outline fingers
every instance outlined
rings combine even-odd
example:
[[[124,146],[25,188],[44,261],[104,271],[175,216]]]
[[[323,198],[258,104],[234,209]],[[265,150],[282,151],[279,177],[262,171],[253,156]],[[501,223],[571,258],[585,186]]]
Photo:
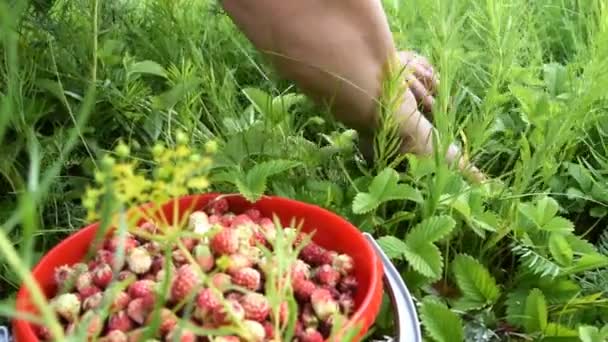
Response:
[[[399,57],[402,64],[411,70],[414,74],[423,84],[431,93],[434,93],[438,87],[439,81],[438,75],[436,75],[432,66],[427,59],[414,53],[410,51],[399,51]]]
[[[423,111],[427,113],[431,113],[432,111],[435,100],[431,93],[425,86],[415,75],[411,74],[407,76],[408,85],[410,89],[414,95],[416,99],[423,107]]]

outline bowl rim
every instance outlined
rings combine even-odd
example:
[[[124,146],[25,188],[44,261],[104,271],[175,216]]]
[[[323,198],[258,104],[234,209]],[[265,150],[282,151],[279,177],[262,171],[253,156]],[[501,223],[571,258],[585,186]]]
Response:
[[[253,207],[261,201],[276,201],[311,211],[319,211],[324,215],[342,221],[346,233],[361,241],[374,265],[371,270],[369,287],[357,310],[349,319],[341,331],[353,327],[358,330],[356,341],[366,333],[379,313],[382,299],[383,287],[383,275],[384,271],[382,261],[361,231],[345,218],[329,210],[316,205],[280,196],[263,195],[255,202],[248,202],[249,206]],[[32,276],[39,286],[37,275],[43,268],[50,267],[51,256],[60,253],[76,241],[80,240],[84,236],[91,235],[94,240],[101,222],[97,221],[80,228],[62,240],[45,253],[31,271]],[[33,324],[24,319],[16,318],[11,322],[15,342],[21,342],[20,337],[29,342],[40,341],[34,331]],[[218,197],[234,196],[244,198],[239,193],[228,193],[211,192],[181,196],[163,203],[161,208],[173,201],[192,200],[208,199],[212,200]],[[22,283],[16,295],[15,307],[17,312],[35,306],[30,301],[30,296],[27,287]],[[138,209],[151,204],[145,203],[133,208]],[[342,334],[338,332],[337,339]]]

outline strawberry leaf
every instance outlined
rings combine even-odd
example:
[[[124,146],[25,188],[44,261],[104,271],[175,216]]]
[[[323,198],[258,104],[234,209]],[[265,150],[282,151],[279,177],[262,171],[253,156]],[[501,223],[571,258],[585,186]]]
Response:
[[[429,336],[436,342],[458,342],[464,340],[463,324],[460,318],[446,306],[436,300],[427,297],[423,299],[420,311],[422,323],[424,326]]]
[[[458,255],[454,260],[452,270],[454,273],[458,286],[464,295],[457,303],[459,307],[466,310],[471,309],[476,309],[488,305],[494,304],[500,295],[500,290],[497,285],[495,280],[485,267],[473,258],[467,255]]]
[[[375,177],[372,181],[367,192],[358,193],[355,198],[352,205],[352,209],[355,214],[366,214],[376,209],[382,204],[388,201],[395,200],[410,200],[419,203],[423,201],[422,197],[419,191],[408,185],[404,184],[399,184],[399,174],[394,170],[390,168],[386,168]]]

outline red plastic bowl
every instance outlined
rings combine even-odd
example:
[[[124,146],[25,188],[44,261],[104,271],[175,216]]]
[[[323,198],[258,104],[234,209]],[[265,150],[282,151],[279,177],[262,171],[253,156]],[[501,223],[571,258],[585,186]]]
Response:
[[[226,195],[232,212],[239,213],[251,208],[256,208],[264,215],[270,217],[276,215],[284,226],[288,226],[294,218],[299,222],[303,220],[302,231],[307,232],[317,231],[312,239],[319,245],[350,255],[355,261],[355,275],[360,286],[355,298],[356,311],[347,326],[355,326],[360,329],[356,340],[362,338],[374,321],[379,312],[383,289],[383,269],[381,261],[371,246],[357,229],[346,220],[322,208],[300,202],[278,197],[265,197],[253,204],[236,195]],[[82,260],[93,242],[99,223],[95,223],[86,227],[64,240],[45,255],[33,270],[33,275],[47,296],[51,297],[56,291],[53,281],[54,268],[65,264],[72,265]],[[220,194],[205,194],[184,197],[178,200],[178,215],[202,208],[210,201],[216,198]],[[16,342],[39,342],[30,323],[23,320],[13,320],[13,332]],[[23,286],[18,293],[16,303],[17,312],[35,313],[36,309],[30,299],[27,289]],[[162,208],[166,217],[173,217],[173,201]]]

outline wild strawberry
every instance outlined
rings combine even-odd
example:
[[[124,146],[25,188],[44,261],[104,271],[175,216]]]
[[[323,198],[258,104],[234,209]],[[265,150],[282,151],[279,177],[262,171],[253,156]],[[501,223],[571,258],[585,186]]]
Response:
[[[229,208],[229,204],[227,200],[223,198],[219,198],[221,199],[216,199],[212,201],[208,204],[208,211],[210,214],[217,215],[221,215],[225,214],[228,210]]]
[[[106,239],[106,244],[105,248],[109,251],[113,253],[117,252],[119,250],[121,243],[123,244],[125,253],[129,253],[132,249],[140,245],[132,234],[128,233],[124,237],[118,236],[114,236],[107,240]]]
[[[35,326],[35,332],[38,337],[43,341],[51,341],[52,339],[52,335],[49,328],[45,326]]]
[[[212,312],[216,310],[222,305],[221,298],[221,293],[218,292],[210,288],[206,288],[201,290],[198,296],[196,301],[195,316],[201,320],[205,320]]]
[[[193,255],[197,263],[201,268],[202,272],[208,272],[212,270],[215,265],[215,260],[208,245],[199,244],[193,248]]]
[[[221,271],[225,271],[230,274],[232,274],[243,268],[247,267],[251,267],[253,263],[248,257],[242,254],[237,253],[229,255],[224,255],[217,260],[217,266]]]
[[[250,226],[254,223],[252,219],[248,216],[245,214],[240,214],[235,217],[232,222],[231,228],[238,228],[242,226]]]
[[[312,294],[315,291],[317,287],[313,282],[303,278],[295,278],[292,282],[293,291],[297,299],[303,302],[309,301]]]
[[[318,288],[312,293],[311,298],[311,303],[314,310],[316,314],[319,319],[324,320],[326,319],[338,311],[338,304],[334,299],[330,291],[324,288]]]
[[[220,336],[216,337],[211,341],[214,342],[239,342],[242,340],[238,337],[236,336],[232,336],[228,335],[230,336]]]
[[[332,296],[333,299],[335,300],[339,299],[341,293],[334,287],[333,287],[326,285],[321,285],[320,287],[325,289],[329,291]]]
[[[84,299],[83,304],[83,310],[93,310],[99,308],[103,300],[103,296],[101,292],[91,295]]]
[[[258,293],[253,292],[249,292],[241,298],[240,302],[245,312],[245,317],[248,319],[260,322],[264,321],[268,317],[270,310],[270,305],[267,298],[263,295]]]
[[[315,276],[316,279],[320,284],[325,285],[332,287],[335,287],[338,283],[340,279],[340,273],[336,270],[332,268],[332,266],[325,264],[316,269]]]
[[[200,279],[196,273],[192,265],[187,264],[180,267],[177,271],[174,279],[171,286],[171,299],[176,302],[179,302],[185,299],[193,293],[201,283]]]
[[[69,322],[73,322],[78,318],[81,308],[81,302],[77,295],[70,293],[65,293],[67,294],[62,294],[55,298],[51,301],[51,305],[57,313],[62,317]]]
[[[81,300],[84,300],[91,296],[101,292],[101,290],[97,287],[94,285],[93,285],[83,288],[78,292],[80,296]]]
[[[316,266],[323,264],[324,254],[327,252],[326,249],[320,246],[313,242],[310,243],[303,247],[300,252],[299,256],[302,260],[311,265]]]
[[[146,320],[146,325],[149,325],[158,318],[158,322],[160,323],[159,330],[162,336],[166,335],[172,330],[173,330],[178,323],[178,318],[170,309],[166,308],[161,308],[159,313],[151,312]],[[161,317],[156,317],[158,313]]]
[[[130,319],[125,311],[121,310],[113,314],[109,317],[108,324],[108,330],[110,331],[115,330],[119,330],[125,332],[127,332],[133,329],[133,323]]]
[[[322,342],[325,340],[321,333],[317,330],[314,328],[307,328],[298,338],[298,342]]]
[[[230,300],[241,301],[239,300],[245,295],[239,292],[234,291],[227,293],[225,296],[226,300]]]
[[[231,310],[230,314],[226,309],[226,308],[223,304],[211,313],[213,322],[219,325],[224,325],[228,324],[233,321],[242,321],[245,317],[245,312],[241,304],[237,301],[231,300],[227,300],[226,303]]]
[[[340,254],[334,259],[333,266],[341,275],[345,276],[349,274],[353,271],[354,267],[354,260],[349,255],[345,254]]]
[[[205,212],[199,211],[195,211],[189,216],[188,229],[198,234],[202,235],[206,233],[211,229],[212,225],[209,218]]]
[[[321,257],[321,265],[324,264],[332,265],[335,263],[338,256],[338,253],[334,251],[326,251]]]
[[[248,333],[246,341],[256,342],[260,342],[265,341],[266,336],[266,332],[264,326],[260,322],[252,320],[245,320],[243,323]]]
[[[93,282],[93,277],[91,273],[92,272],[84,272],[79,275],[76,279],[76,283],[75,283],[77,291],[79,292],[86,288],[87,288],[94,285]]]
[[[54,272],[54,281],[59,287],[63,287],[67,292],[71,288],[67,288],[66,284],[71,282],[73,286],[74,278],[76,278],[76,274],[75,270],[71,267],[67,265],[63,265],[56,268]]]
[[[239,237],[237,233],[234,229],[229,229],[225,228],[227,229],[223,229],[213,236],[210,242],[211,249],[215,254],[220,255],[225,254],[229,255],[237,252],[239,247]]]
[[[342,311],[345,315],[349,315],[353,312],[355,304],[353,298],[348,294],[344,293],[342,294],[341,294],[338,301],[340,307]]]
[[[147,280],[138,280],[131,284],[128,288],[128,293],[130,297],[134,299],[137,298],[142,298],[154,296],[154,293],[156,285],[155,281]]]
[[[222,220],[220,216],[216,215],[210,215],[209,218],[209,222],[211,226],[218,225],[222,225]]]
[[[116,266],[118,266],[114,264],[114,255],[111,251],[104,249],[97,251],[95,258],[96,263],[94,267],[88,267],[92,269],[96,267],[97,265],[102,264],[107,264],[114,268]]]
[[[182,249],[179,249],[172,251],[172,260],[174,264],[178,267],[188,263],[188,259],[186,253],[181,250]]]
[[[132,248],[127,257],[127,262],[130,270],[136,274],[143,274],[149,271],[151,267],[152,262],[152,258],[146,249],[142,247]]]
[[[112,312],[120,311],[127,308],[128,305],[131,300],[131,297],[126,292],[122,291],[118,293],[112,298],[112,303],[110,308]]]
[[[272,341],[274,337],[275,333],[274,328],[275,330],[275,326],[271,322],[267,321],[263,322],[262,321],[263,328],[264,326],[265,334],[266,338]]]
[[[248,216],[253,222],[257,222],[261,219],[262,215],[260,211],[256,209],[252,208],[247,210],[244,212],[244,215]]]
[[[147,221],[148,222],[145,222],[139,226],[139,229],[148,234],[156,234],[158,231],[158,227],[155,223]]]
[[[112,280],[113,275],[112,268],[107,264],[101,264],[96,267],[93,271],[93,281],[95,285],[103,289],[109,285]]]
[[[300,316],[300,320],[306,328],[312,327],[316,328],[318,325],[319,321],[310,303],[307,303],[303,308]]]
[[[311,274],[310,267],[310,266],[303,261],[299,259],[295,259],[297,260],[293,263],[292,268],[291,275],[292,279],[299,278],[309,279]]]
[[[264,236],[267,241],[274,241],[276,238],[276,226],[272,220],[268,218],[261,218],[259,224],[259,230]]]
[[[120,330],[112,330],[105,336],[98,341],[101,342],[128,342],[128,339],[127,334]]]
[[[165,267],[165,259],[163,255],[155,255],[153,258],[150,270],[151,273],[155,274],[159,271]]]
[[[343,293],[348,292],[355,292],[358,286],[358,282],[356,278],[354,276],[350,275],[349,276],[343,277],[338,286],[338,290]]]
[[[220,225],[224,227],[231,227],[234,219],[237,216],[231,213],[228,213],[221,216],[221,221]]]
[[[232,283],[232,279],[231,278],[228,274],[219,272],[220,273],[215,273],[211,278],[211,282],[213,286],[214,287],[218,290],[223,293],[227,291],[231,287]]]
[[[191,250],[198,244],[199,240],[195,238],[189,237],[184,237],[180,239],[185,248],[189,251],[193,251]]]
[[[253,268],[249,267],[246,267],[239,270],[231,275],[232,278],[232,282],[236,285],[240,286],[252,291],[256,291],[260,288],[261,282],[261,277],[260,272]]]
[[[191,331],[185,328],[181,328],[177,326],[169,332],[166,337],[166,341],[170,341],[172,342],[176,341],[181,342],[193,342],[197,341],[197,336]]]
[[[127,313],[130,319],[139,324],[143,324],[149,313],[153,307],[153,302],[142,298],[134,298],[128,305],[127,309]]]

